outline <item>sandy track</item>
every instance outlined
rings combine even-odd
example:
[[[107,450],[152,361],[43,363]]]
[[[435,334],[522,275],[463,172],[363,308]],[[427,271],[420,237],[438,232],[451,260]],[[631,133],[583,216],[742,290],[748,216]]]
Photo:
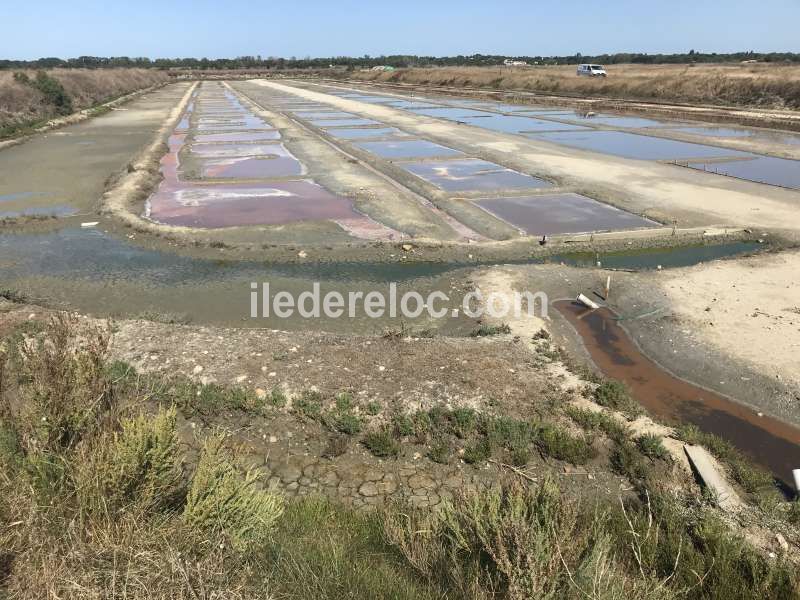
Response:
[[[673,313],[689,326],[696,335],[727,353],[753,364],[759,371],[800,389],[800,285],[796,277],[800,270],[800,250],[776,255],[766,255],[734,261],[727,261],[707,264],[700,267],[671,271],[658,280],[661,288],[670,300]]]

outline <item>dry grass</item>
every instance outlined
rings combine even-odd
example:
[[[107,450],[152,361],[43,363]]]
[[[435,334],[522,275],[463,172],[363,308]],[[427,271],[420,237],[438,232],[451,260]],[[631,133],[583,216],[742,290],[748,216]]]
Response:
[[[163,71],[151,69],[54,69],[46,72],[61,83],[70,98],[76,110],[87,108],[126,94],[167,81],[170,77]],[[52,109],[44,100],[42,94],[32,87],[15,80],[13,71],[0,71],[0,127],[14,123],[35,122],[45,120],[53,116]],[[36,71],[25,71],[31,79],[36,75]]]
[[[612,600],[643,598],[650,600],[798,597],[797,570],[782,557],[767,559],[715,518],[663,495],[620,506],[587,505],[562,493],[552,481],[463,494],[437,511],[389,506],[384,513],[362,514],[316,497],[287,503],[238,469],[234,452],[216,432],[205,438],[199,459],[191,460],[175,433],[181,404],[168,402],[170,385],[152,385],[119,363],[107,364],[109,332],[60,316],[39,332],[19,332],[0,345],[0,598],[153,598],[174,599],[295,598],[491,599],[554,598]],[[472,410],[439,415],[461,437],[479,426]],[[518,437],[507,420],[492,427],[494,439],[511,442]],[[336,409],[346,411],[353,399],[339,396]],[[154,408],[154,402],[172,404],[171,408]],[[219,386],[216,395],[232,393]]]
[[[352,78],[361,80],[483,88],[506,90],[537,91],[547,93],[661,101],[800,109],[800,66],[768,64],[729,64],[685,65],[608,65],[608,78],[577,77],[574,65],[516,68],[486,67],[457,67],[400,69],[393,72],[378,72],[366,71],[349,74]]]

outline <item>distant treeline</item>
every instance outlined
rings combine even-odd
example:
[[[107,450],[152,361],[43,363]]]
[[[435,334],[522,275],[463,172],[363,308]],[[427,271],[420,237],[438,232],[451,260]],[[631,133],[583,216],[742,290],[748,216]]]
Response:
[[[0,69],[98,68],[128,67],[172,69],[298,69],[339,67],[352,69],[378,66],[407,67],[448,66],[498,66],[507,60],[522,61],[532,64],[564,64],[589,63],[614,64],[631,63],[638,64],[707,63],[758,61],[775,63],[782,62],[800,62],[800,53],[759,53],[750,51],[725,54],[699,52],[692,50],[686,53],[670,54],[622,53],[591,56],[578,53],[570,56],[521,56],[483,55],[439,57],[408,55],[309,58],[287,58],[248,56],[227,59],[190,58],[98,57],[84,56],[70,59],[44,58],[28,61],[0,60]]]

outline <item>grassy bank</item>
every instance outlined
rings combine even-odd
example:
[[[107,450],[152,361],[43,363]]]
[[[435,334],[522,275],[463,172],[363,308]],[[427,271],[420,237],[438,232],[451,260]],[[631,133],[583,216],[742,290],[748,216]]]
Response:
[[[315,496],[288,501],[238,464],[238,448],[222,426],[199,435],[194,449],[179,442],[188,414],[217,406],[253,408],[240,390],[215,385],[213,403],[203,387],[189,394],[174,381],[154,381],[106,358],[110,336],[107,330],[82,327],[62,316],[43,328],[26,327],[4,340],[0,357],[0,597],[23,598],[545,598],[792,598],[798,594],[797,570],[781,556],[770,559],[750,547],[711,512],[687,505],[654,484],[622,503],[568,496],[549,478],[537,483],[526,480],[478,493],[464,491],[435,511],[392,504],[374,512],[359,512]],[[579,464],[587,448],[574,437],[552,430],[532,430],[509,418],[484,421],[471,411],[418,412],[393,425],[408,436],[437,431],[437,436],[494,441],[486,444],[526,449],[531,440],[546,454],[562,448]],[[295,407],[308,419],[322,419],[340,431],[359,433],[349,417],[352,400],[340,396],[331,414],[315,409],[318,398],[307,395]],[[576,413],[575,421],[610,432],[627,448],[626,434],[611,422],[595,423]],[[659,456],[658,440],[638,441],[642,456]],[[381,439],[364,437],[374,450],[383,447]]]
[[[800,105],[800,66],[767,64],[706,65],[609,65],[607,78],[576,77],[575,65],[518,68],[490,67],[417,68],[401,69],[391,72],[360,71],[347,74],[351,78],[359,80],[510,90],[656,101],[799,109]]]
[[[163,71],[143,69],[56,69],[47,71],[0,71],[0,139],[20,135],[53,118],[66,115],[74,111],[90,108],[126,94],[167,81],[170,77]]]

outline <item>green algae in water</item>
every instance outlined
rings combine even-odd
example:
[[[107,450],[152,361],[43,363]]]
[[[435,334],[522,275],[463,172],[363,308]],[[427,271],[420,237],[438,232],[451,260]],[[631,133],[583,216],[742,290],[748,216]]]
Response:
[[[692,266],[697,264],[759,251],[765,246],[757,242],[740,241],[731,243],[643,249],[615,252],[577,252],[552,255],[537,262],[562,264],[584,268],[598,267],[598,261],[603,269],[650,270],[661,268],[672,268]]]

